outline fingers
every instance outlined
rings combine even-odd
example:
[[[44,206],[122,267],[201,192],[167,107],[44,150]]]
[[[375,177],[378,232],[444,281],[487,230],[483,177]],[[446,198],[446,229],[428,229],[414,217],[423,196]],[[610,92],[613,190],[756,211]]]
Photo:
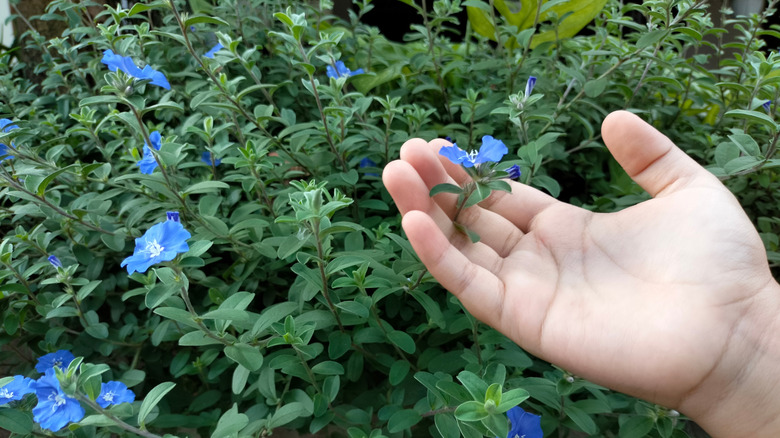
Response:
[[[704,177],[714,181],[714,177],[676,146],[671,140],[634,114],[626,111],[617,111],[608,115],[602,123],[602,136],[608,149],[631,178],[654,197],[670,193],[688,184],[693,180]]]

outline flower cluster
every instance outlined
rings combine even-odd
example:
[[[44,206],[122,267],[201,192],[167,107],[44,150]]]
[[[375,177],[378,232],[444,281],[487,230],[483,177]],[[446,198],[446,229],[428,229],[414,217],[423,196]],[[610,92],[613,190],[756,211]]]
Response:
[[[109,70],[113,72],[120,70],[129,76],[141,80],[150,80],[151,84],[170,90],[171,86],[164,74],[147,65],[142,69],[136,66],[131,57],[124,57],[116,54],[111,50],[105,50],[101,62],[108,66]]]
[[[7,159],[13,159],[13,155],[10,154],[13,152],[13,144],[10,146],[0,143],[0,162],[1,162]],[[11,120],[3,118],[4,119],[0,119],[0,128],[4,134],[14,129],[18,129],[18,126],[14,124]]]
[[[124,259],[120,266],[127,266],[127,273],[131,274],[136,271],[142,273],[146,272],[150,266],[161,262],[173,260],[177,255],[188,251],[189,247],[186,241],[192,236],[179,221],[179,216],[177,212],[168,212],[166,221],[154,225],[141,237],[135,239],[134,254]]]
[[[56,432],[72,422],[77,422],[84,418],[85,410],[77,399],[65,393],[62,388],[56,374],[56,369],[65,370],[75,358],[73,354],[66,350],[60,350],[40,357],[35,367],[36,371],[44,375],[37,380],[19,375],[14,376],[13,380],[0,388],[0,405],[23,399],[25,395],[34,393],[37,399],[37,404],[32,410],[34,421],[44,429]],[[132,403],[135,399],[135,394],[122,383],[115,381],[110,381],[102,384],[100,393],[96,399],[96,403],[103,408],[122,403]]]
[[[339,60],[335,62],[335,70],[333,66],[327,66],[326,71],[327,77],[335,79],[342,77],[349,77],[360,74],[363,74],[364,72],[362,68],[352,71],[345,66],[344,62]]]

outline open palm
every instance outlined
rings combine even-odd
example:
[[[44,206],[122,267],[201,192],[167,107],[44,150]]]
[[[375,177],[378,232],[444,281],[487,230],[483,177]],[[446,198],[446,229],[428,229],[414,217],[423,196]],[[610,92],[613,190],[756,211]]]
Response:
[[[384,182],[404,216],[403,226],[416,252],[437,280],[460,299],[470,312],[536,355],[598,383],[701,417],[709,414],[708,400],[719,397],[725,385],[732,384],[736,359],[752,353],[755,342],[743,333],[753,333],[768,308],[777,309],[777,286],[769,271],[763,246],[753,226],[731,193],[714,177],[679,150],[671,141],[631,113],[615,112],[606,119],[601,131],[607,146],[629,175],[654,198],[616,213],[596,214],[558,201],[530,187],[513,182],[512,193],[497,192],[476,207],[461,212],[458,221],[482,236],[476,245],[452,226],[455,196],[441,193],[431,200],[428,190],[440,182],[462,182],[468,177],[463,170],[437,154],[444,141],[411,140],[402,148],[401,159],[386,166]]]

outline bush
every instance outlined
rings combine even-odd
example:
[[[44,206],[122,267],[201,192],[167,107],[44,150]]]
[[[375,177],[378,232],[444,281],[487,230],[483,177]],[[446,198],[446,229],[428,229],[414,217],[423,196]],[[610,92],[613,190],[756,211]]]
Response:
[[[329,6],[270,0],[182,1],[152,0],[89,14],[90,1],[54,0],[41,20],[62,20],[69,26],[61,37],[48,40],[31,27],[19,45],[0,54],[0,110],[4,159],[0,166],[2,360],[0,386],[34,393],[0,405],[0,426],[15,435],[41,435],[45,428],[80,437],[119,435],[265,436],[285,429],[350,438],[393,436],[506,436],[506,412],[518,405],[538,415],[547,436],[685,437],[685,423],[676,412],[605,389],[530,356],[498,332],[474,319],[430,277],[403,236],[397,212],[378,175],[409,137],[449,137],[463,148],[476,149],[485,134],[503,140],[510,151],[502,164],[520,166],[522,181],[584,208],[609,213],[648,198],[612,160],[600,140],[599,123],[609,111],[626,108],[642,115],[718,176],[738,195],[762,234],[774,270],[780,261],[778,208],[777,109],[780,55],[761,52],[766,37],[780,37],[777,31],[761,29],[770,13],[725,22],[739,32],[728,42],[701,2],[550,2],[513,11],[503,2],[460,1],[436,0],[431,10],[404,0],[425,19],[411,28],[403,44],[390,41],[360,20],[373,6],[362,0],[346,21],[329,14]],[[57,398],[58,421],[35,412],[49,396]],[[36,66],[18,63],[19,50],[39,51],[44,61]],[[457,14],[468,5],[469,25],[465,35],[456,35]],[[35,368],[37,357],[56,352],[55,366]],[[588,33],[572,36],[595,15]]]

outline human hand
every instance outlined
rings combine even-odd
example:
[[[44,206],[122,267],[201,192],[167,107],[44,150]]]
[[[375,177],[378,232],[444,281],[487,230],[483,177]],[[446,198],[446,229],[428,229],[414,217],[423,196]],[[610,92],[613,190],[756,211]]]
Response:
[[[682,411],[716,436],[778,436],[780,432],[777,362],[780,357],[780,341],[776,329],[780,287],[772,277],[761,240],[734,196],[715,178],[660,133],[633,114],[621,111],[610,114],[603,123],[602,136],[610,151],[626,172],[654,198],[612,214],[597,214],[558,201],[530,187],[511,181],[512,193],[494,192],[489,199],[462,212],[457,221],[482,236],[475,245],[452,225],[456,195],[440,194],[430,199],[428,190],[441,182],[463,183],[467,177],[463,169],[437,154],[445,140],[410,140],[401,149],[401,159],[388,164],[382,178],[403,215],[403,226],[415,251],[434,277],[476,317],[496,328],[528,351],[591,381]]]

